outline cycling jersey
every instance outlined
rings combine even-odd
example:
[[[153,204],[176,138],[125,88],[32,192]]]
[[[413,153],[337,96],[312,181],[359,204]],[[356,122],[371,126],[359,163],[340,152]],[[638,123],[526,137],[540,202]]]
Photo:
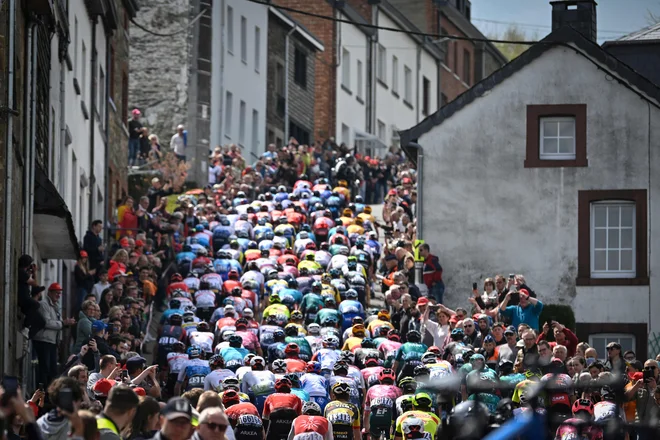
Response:
[[[361,372],[362,375],[367,388],[369,388],[373,385],[377,384],[379,381],[379,376],[380,372],[385,368],[381,366],[377,366],[375,367],[370,367],[362,369]]]
[[[353,337],[348,338],[344,343],[342,350],[349,350],[353,352],[354,352],[359,348],[361,348],[362,338],[353,336]]]
[[[184,363],[181,370],[178,375],[177,382],[182,383],[187,379],[187,384],[185,390],[188,391],[195,388],[204,388],[204,378],[211,372],[208,361],[200,359],[191,359]]]
[[[330,376],[328,379],[328,388],[332,390],[332,386],[336,383],[345,383],[349,385],[350,389],[350,396],[349,401],[353,404],[359,407],[360,403],[360,392],[356,381],[352,377],[338,376]]]
[[[336,439],[341,440],[361,440],[359,439],[354,439],[353,431],[360,428],[360,413],[357,406],[349,402],[344,402],[335,400],[330,402],[326,405],[324,414],[327,420],[332,424],[333,432]]]
[[[227,347],[221,348],[219,353],[225,361],[226,368],[234,372],[244,364],[244,360],[245,356],[249,353],[245,348]]]
[[[301,415],[294,420],[289,437],[293,440],[333,440],[333,431],[332,426],[326,418],[321,416]]]
[[[200,347],[204,352],[208,353],[212,353],[213,351],[214,333],[209,332],[192,331],[189,336],[190,345],[196,345]]]
[[[307,366],[306,362],[300,359],[290,358],[284,359],[286,365],[286,369],[287,373],[305,373]]]
[[[423,438],[427,440],[435,440],[436,433],[441,422],[437,415],[428,412],[412,410],[405,413],[396,419],[395,435],[398,436],[405,437],[407,426],[413,424],[418,425],[423,422]]]
[[[386,339],[380,343],[377,347],[381,354],[381,356],[385,361],[385,366],[390,367],[393,363],[397,355],[398,351],[402,344],[397,341],[388,340]]]
[[[236,377],[234,372],[230,370],[226,369],[217,369],[208,374],[204,379],[204,391],[212,390],[218,392],[222,390],[222,382],[227,378],[232,377]]]
[[[263,419],[269,419],[271,413],[279,409],[292,409],[299,415],[302,410],[302,401],[296,396],[290,393],[274,393],[269,395],[265,402],[263,414]]]
[[[247,330],[246,331],[240,330],[236,330],[235,334],[242,337],[242,343],[243,347],[251,352],[255,352],[260,346],[259,340],[255,334],[251,331]]]
[[[311,399],[308,393],[302,389],[300,388],[292,388],[291,390],[291,394],[293,394],[297,396],[304,402],[310,401]]]
[[[169,373],[172,374],[176,373],[177,374],[180,372],[182,367],[189,358],[188,354],[184,353],[170,352],[167,355],[167,361],[169,369]]]
[[[290,318],[290,312],[287,306],[282,304],[272,304],[265,309],[263,313],[264,320],[271,316],[275,316],[276,324],[281,327],[285,326],[288,322]]]
[[[310,361],[313,354],[310,346],[305,336],[300,335],[298,336],[287,336],[285,339],[286,344],[293,343],[297,344],[300,350],[299,356],[302,360],[306,361]]]
[[[395,404],[396,400],[402,393],[400,389],[393,385],[382,385],[378,384],[371,387],[367,392],[364,405],[365,413],[369,410],[369,431],[373,438],[378,438],[381,432],[386,432],[388,437],[392,423],[396,416],[396,409]]]
[[[262,371],[257,371],[253,370],[248,372],[242,377],[241,386],[241,391],[247,394],[253,393],[256,396],[260,396],[273,393],[275,390],[274,386],[276,378],[272,372],[266,370]]]
[[[198,308],[215,308],[216,295],[213,291],[209,290],[199,290],[194,294],[196,306]]]
[[[313,373],[306,373],[301,376],[300,380],[303,391],[304,390],[312,397],[327,397],[327,385],[326,378],[320,375]]]
[[[341,354],[341,351],[334,349],[322,348],[315,353],[312,359],[321,363],[321,370],[332,370],[334,364],[338,361]]]

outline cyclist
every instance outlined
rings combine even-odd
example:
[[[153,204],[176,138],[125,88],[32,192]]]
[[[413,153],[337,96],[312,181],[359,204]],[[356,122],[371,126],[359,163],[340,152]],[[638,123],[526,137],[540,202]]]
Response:
[[[320,407],[322,412],[328,402],[327,387],[326,378],[321,375],[321,363],[317,361],[311,361],[307,363],[307,372],[300,377],[300,382],[303,390],[309,394],[311,400],[317,403]]]
[[[297,344],[293,343],[290,343],[286,345],[284,352],[286,357],[284,360],[287,366],[287,373],[304,373],[307,368],[306,362],[299,358],[300,350]]]
[[[428,347],[422,343],[421,333],[416,330],[411,330],[406,334],[407,342],[402,344],[398,351],[392,368],[400,378],[407,376],[412,376],[414,372],[414,368],[421,363],[421,357],[426,351]]]
[[[328,384],[331,389],[337,383],[346,383],[350,389],[350,402],[356,406],[360,407],[361,396],[357,381],[348,375],[349,366],[345,361],[337,361],[333,367],[333,375],[328,380]]]
[[[339,339],[333,335],[330,335],[323,337],[323,348],[319,349],[312,357],[312,361],[317,361],[321,363],[321,370],[326,377],[329,376],[335,363],[339,360],[341,353],[337,348],[339,344]]]
[[[487,433],[490,415],[487,407],[483,403],[472,401],[468,401],[461,403],[454,407],[448,418],[448,427],[451,438],[455,440],[473,440],[482,439]]]
[[[283,440],[287,439],[291,425],[296,417],[301,414],[302,408],[302,401],[295,395],[290,393],[292,385],[290,379],[282,378],[275,381],[275,393],[268,396],[264,404],[264,408],[262,414],[262,418],[266,431],[266,440]]]
[[[299,335],[299,327],[294,324],[288,324],[285,328],[285,336],[286,334],[285,342],[288,344],[293,344],[297,345],[299,351],[298,355],[300,359],[306,362],[311,360],[313,354],[310,346],[307,340],[304,335]]]
[[[179,340],[172,345],[172,351],[167,354],[167,358],[168,374],[166,386],[169,396],[173,395],[179,372],[182,370],[184,363],[190,359],[186,351],[186,347],[184,343]]]
[[[400,380],[399,381],[398,385],[402,392],[402,396],[396,399],[395,403],[397,411],[397,417],[401,416],[404,412],[403,402],[407,399],[410,399],[411,404],[417,388],[417,383],[414,378],[410,377],[405,377]]]
[[[210,331],[210,327],[208,323],[201,321],[196,325],[196,331],[190,332],[188,336],[189,340],[191,346],[195,345],[200,347],[205,354],[210,355],[213,351],[214,334]]]
[[[306,440],[310,439],[327,440],[333,440],[333,429],[332,425],[326,418],[322,416],[322,412],[320,406],[315,402],[305,402],[302,407],[302,415],[298,416],[293,422],[288,438],[294,440]],[[313,432],[315,435],[308,435]]]
[[[241,383],[241,391],[249,395],[259,411],[262,412],[264,403],[268,395],[273,393],[275,390],[274,386],[276,379],[273,373],[265,369],[265,360],[260,356],[256,356],[251,359],[250,363],[252,370],[246,373],[243,377]]]
[[[355,350],[355,357],[356,365],[360,368],[365,368],[365,361],[366,357],[370,355],[375,357],[380,360],[380,352],[376,348],[374,340],[366,336],[361,342],[361,346]]]
[[[229,347],[221,348],[219,353],[225,361],[226,368],[234,372],[235,372],[243,365],[245,356],[250,352],[242,347],[242,339],[239,335],[232,334],[229,338]]]
[[[285,334],[283,330],[279,327],[271,333],[272,343],[268,346],[267,355],[269,361],[273,361],[277,359],[281,359],[285,357],[285,350],[287,345],[285,341]]]
[[[402,394],[401,390],[395,385],[395,373],[390,369],[383,369],[379,375],[379,383],[371,387],[366,393],[363,410],[364,410],[364,430],[370,435],[372,439],[380,438],[382,433],[386,433],[386,438],[390,438],[390,433],[396,412],[395,402]]]
[[[303,389],[302,388],[300,377],[297,373],[288,373],[282,376],[290,380],[292,384],[291,393],[294,394],[300,398],[302,402],[306,402],[311,401],[311,399],[308,392]]]
[[[342,382],[337,382],[331,388],[331,401],[326,405],[324,414],[327,419],[332,425],[334,436],[339,440],[361,440],[360,427],[360,415],[359,408],[350,401],[351,390],[349,384]]]
[[[221,355],[215,353],[209,360],[209,365],[212,371],[204,378],[204,391],[213,390],[217,392],[221,391],[223,382],[226,378],[235,377],[235,373],[225,368],[224,360]]]
[[[413,409],[405,412],[395,420],[394,439],[400,439],[404,436],[409,439],[416,438],[423,438],[431,440],[435,440],[438,429],[441,425],[440,419],[431,410],[432,399],[427,393],[416,393],[412,400]],[[406,401],[402,401],[402,405],[405,409],[406,405]]]
[[[203,360],[202,357],[203,352],[199,346],[190,346],[187,351],[189,358],[182,366],[182,368],[178,375],[177,382],[175,386],[174,393],[177,396],[181,395],[182,387],[186,392],[194,388],[204,388],[204,378],[211,372],[208,361]]]

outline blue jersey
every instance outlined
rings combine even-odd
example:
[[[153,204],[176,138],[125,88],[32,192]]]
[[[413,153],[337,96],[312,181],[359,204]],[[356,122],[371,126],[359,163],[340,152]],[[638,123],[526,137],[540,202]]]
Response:
[[[220,354],[225,361],[226,368],[234,372],[239,368],[244,365],[244,357],[250,352],[246,349],[241,347],[240,348],[230,347],[225,347],[220,350]]]
[[[311,373],[306,373],[301,376],[300,380],[302,388],[305,391],[312,397],[328,397],[327,387],[327,383],[325,377],[317,374]]]
[[[274,198],[275,202],[281,202],[284,200],[288,199],[288,193],[284,192],[280,192],[280,193],[275,194]]]
[[[176,262],[179,263],[186,261],[192,262],[196,257],[196,255],[192,252],[181,252],[176,255]]]
[[[183,310],[179,309],[168,309],[163,312],[161,316],[160,323],[163,324],[168,321],[169,317],[174,314],[178,313],[182,316],[184,312]]]
[[[197,358],[195,359],[191,359],[185,362],[178,376],[178,380],[181,384],[186,377],[188,379],[186,389],[186,391],[196,388],[204,388],[204,380],[207,375],[211,373],[211,370],[207,361]]]
[[[193,237],[197,239],[197,242],[201,245],[205,247],[209,247],[210,245],[209,236],[202,232],[201,232],[194,234],[194,236]]]
[[[243,270],[241,265],[239,261],[232,259],[230,260],[228,260],[230,268],[230,270],[235,270],[238,272],[239,276],[243,273]]]
[[[301,401],[306,402],[310,401],[310,396],[307,392],[302,389],[298,388],[292,388],[290,393],[295,395],[301,399]]]
[[[301,292],[295,289],[287,288],[282,288],[278,293],[281,300],[283,304],[290,306],[294,304],[301,304],[303,296]]]
[[[222,276],[222,277],[225,282],[228,278],[228,274],[232,267],[229,259],[217,259],[213,261],[214,271]]]
[[[341,313],[342,319],[342,330],[344,331],[352,326],[352,321],[354,317],[359,316],[365,319],[365,314],[364,309],[362,305],[359,301],[355,300],[350,300],[348,299],[341,302],[338,307],[338,311]]]

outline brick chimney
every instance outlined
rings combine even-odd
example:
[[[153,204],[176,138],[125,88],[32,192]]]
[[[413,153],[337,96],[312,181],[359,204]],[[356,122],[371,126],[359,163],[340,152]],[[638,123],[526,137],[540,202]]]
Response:
[[[592,41],[597,43],[597,26],[596,9],[597,3],[593,0],[561,0],[559,1],[551,1],[552,9],[552,30],[554,31],[563,26],[570,26]]]

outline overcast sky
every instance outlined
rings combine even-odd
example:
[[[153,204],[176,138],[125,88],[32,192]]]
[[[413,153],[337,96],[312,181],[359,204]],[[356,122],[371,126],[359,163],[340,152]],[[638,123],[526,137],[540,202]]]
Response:
[[[551,20],[551,7],[548,0],[471,0],[472,6],[472,22],[486,35],[502,34],[511,23],[518,23],[521,30],[525,31],[528,37],[542,38],[550,32]],[[649,25],[648,16],[649,9],[660,16],[660,0],[597,0],[598,39],[600,43],[607,40],[611,40]]]

